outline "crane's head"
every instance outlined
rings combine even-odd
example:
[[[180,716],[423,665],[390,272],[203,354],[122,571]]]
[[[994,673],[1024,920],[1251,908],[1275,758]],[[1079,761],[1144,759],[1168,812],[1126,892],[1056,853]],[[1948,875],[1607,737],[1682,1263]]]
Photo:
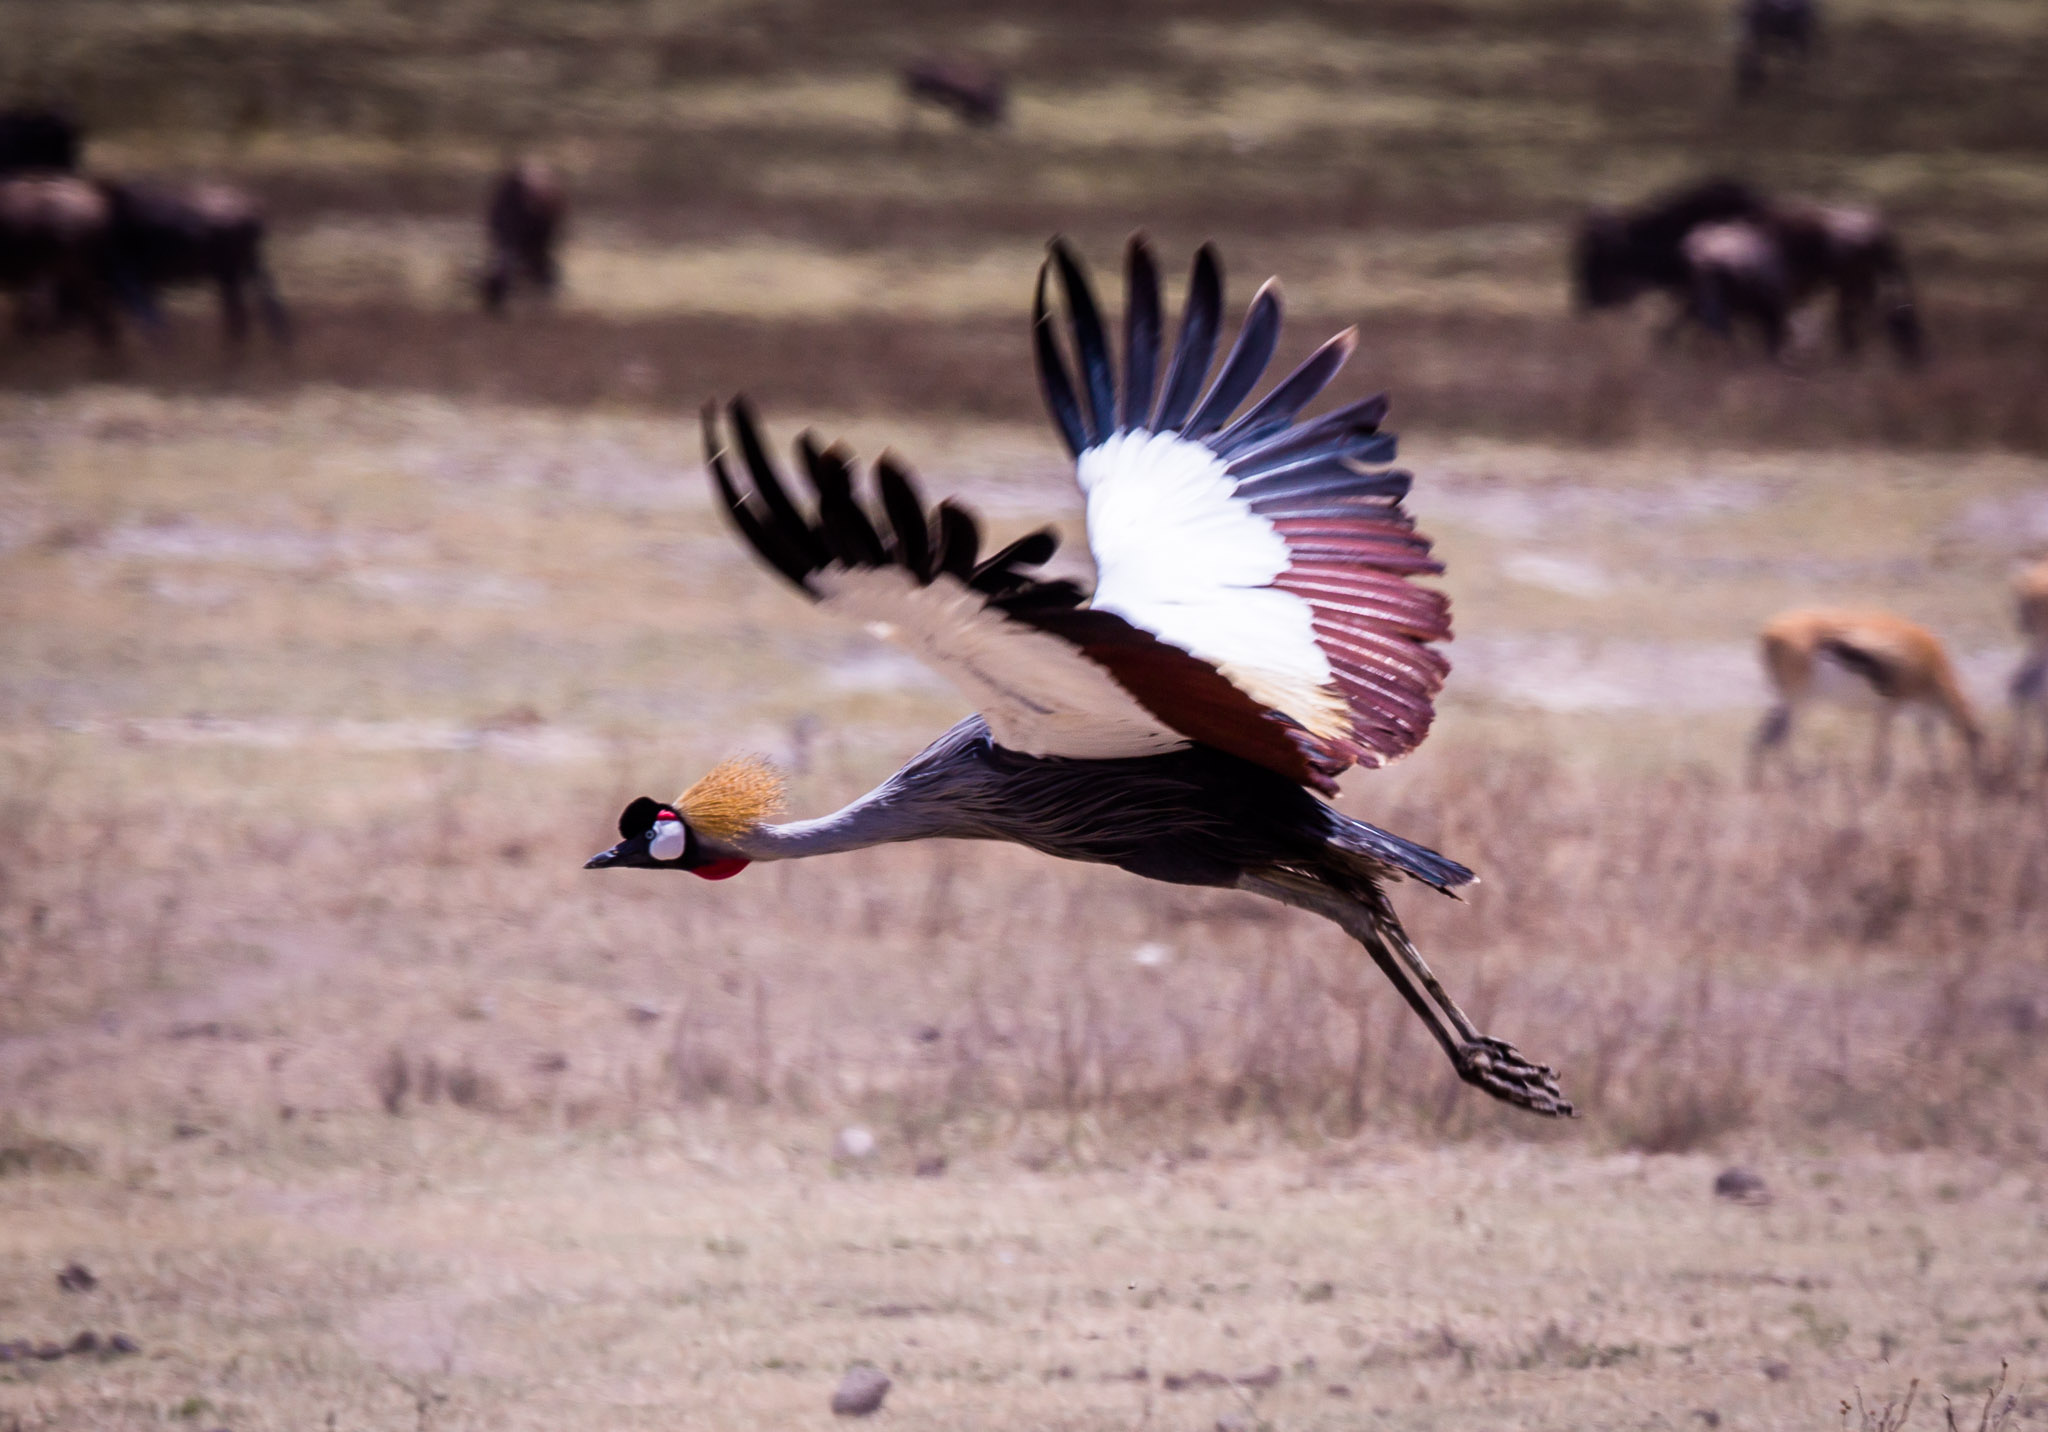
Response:
[[[768,763],[753,758],[722,762],[671,804],[641,796],[629,804],[619,818],[620,843],[586,861],[585,869],[640,868],[688,871],[706,879],[725,879],[740,872],[751,861],[734,846],[781,808],[783,789],[780,777]]]

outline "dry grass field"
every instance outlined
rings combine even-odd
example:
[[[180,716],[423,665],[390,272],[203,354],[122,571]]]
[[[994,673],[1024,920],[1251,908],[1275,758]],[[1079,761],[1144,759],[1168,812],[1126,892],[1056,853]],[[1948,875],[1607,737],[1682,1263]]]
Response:
[[[1834,0],[1823,60],[1747,108],[1730,100],[1721,7],[1605,0],[959,7],[782,3],[0,3],[0,96],[65,96],[94,125],[90,162],[110,172],[226,172],[265,195],[299,344],[223,355],[198,303],[159,345],[0,338],[0,1345],[124,1332],[141,1353],[0,1361],[0,1429],[825,1426],[831,1386],[857,1360],[897,1378],[881,1422],[918,1427],[1884,1428],[1978,1422],[2006,1362],[1987,1427],[2041,1426],[2048,1315],[2048,787],[2006,744],[2012,572],[2048,547],[2047,37],[2029,0]],[[783,437],[811,424],[966,496],[1001,538],[1053,520],[1083,564],[1076,498],[1029,373],[1023,318],[1040,244],[1063,229],[1104,269],[1137,225],[1174,258],[1215,236],[1239,294],[1279,270],[1295,317],[1282,358],[1357,320],[1356,390],[1391,388],[1420,518],[1447,560],[1459,634],[1437,734],[1395,770],[1347,779],[1342,805],[1477,867],[1470,899],[1397,892],[1420,945],[1479,1022],[1558,1067],[1584,1118],[1543,1125],[1464,1092],[1380,979],[1332,928],[1249,901],[975,846],[910,846],[705,882],[580,871],[627,797],[673,792],[727,753],[769,754],[807,814],[857,795],[960,713],[951,692],[887,646],[816,616],[747,558],[706,500],[694,408],[744,387]],[[1715,168],[1887,207],[1908,241],[1937,357],[1916,375],[1804,347],[1786,372],[1700,344],[1654,349],[1652,311],[1579,322],[1565,312],[1564,240],[1578,208]],[[1749,790],[1741,754],[1763,697],[1750,640],[1763,616],[1814,601],[1881,603],[1935,626],[1995,729],[1982,781],[1909,738],[1897,780],[1871,786],[1856,712],[1802,730],[1793,774]],[[562,304],[494,326],[468,311],[482,179],[515,146],[548,152],[580,202]],[[905,110],[892,69],[925,47],[990,54],[1017,79],[1015,125],[980,135]],[[1766,1179],[1768,1203],[1712,1196],[1730,1163]],[[834,1133],[856,1123],[877,1137],[871,1158],[834,1160]]]

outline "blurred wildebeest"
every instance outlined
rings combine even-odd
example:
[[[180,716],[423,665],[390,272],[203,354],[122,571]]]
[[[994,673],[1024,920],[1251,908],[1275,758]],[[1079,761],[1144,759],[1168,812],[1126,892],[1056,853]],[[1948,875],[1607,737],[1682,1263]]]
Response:
[[[1914,304],[1913,290],[1894,236],[1874,210],[1785,204],[1757,218],[1702,226],[1689,235],[1683,248],[1690,281],[1681,315],[1727,337],[1741,319],[1756,325],[1772,358],[1782,357],[1793,312],[1815,296],[1833,291],[1837,343],[1844,355],[1857,352],[1870,317],[1878,315],[1899,359],[1910,366],[1923,358],[1925,341]]]
[[[1773,355],[1782,353],[1793,311],[1819,293],[1832,290],[1836,299],[1836,333],[1844,353],[1856,351],[1869,316],[1880,309],[1888,335],[1902,360],[1913,362],[1922,357],[1923,339],[1910,284],[1894,235],[1874,211],[1772,201],[1746,184],[1713,178],[1628,212],[1596,211],[1585,218],[1575,242],[1572,264],[1576,301],[1581,310],[1625,305],[1647,289],[1670,293],[1680,304],[1666,338],[1695,321],[1726,335],[1739,320],[1757,325]]]
[[[1775,52],[1803,63],[1814,49],[1818,26],[1818,0],[1740,0],[1737,16],[1737,37],[1735,61],[1737,95],[1747,97],[1760,91],[1766,80],[1766,55]]]
[[[1782,254],[1772,236],[1755,221],[1740,220],[1702,225],[1688,235],[1680,248],[1689,282],[1678,318],[1666,334],[1671,337],[1688,321],[1695,321],[1711,332],[1731,338],[1743,323],[1754,324],[1772,356],[1780,355],[1789,332],[1790,280]]]
[[[1007,116],[1007,81],[1002,72],[988,64],[971,59],[927,57],[910,62],[901,73],[904,91],[912,100],[929,103],[952,111],[966,124],[982,127],[1002,126]]]
[[[119,337],[109,255],[111,216],[108,197],[94,184],[69,175],[34,174],[0,178],[0,288],[15,294],[17,327],[25,331],[40,325],[55,326],[67,315],[82,315],[103,347],[112,347]]]
[[[1760,191],[1728,178],[1711,178],[1681,190],[1670,192],[1634,210],[1594,209],[1584,219],[1574,242],[1572,265],[1576,305],[1583,311],[1624,305],[1651,288],[1683,295],[1691,279],[1682,248],[1687,236],[1702,225],[1760,217],[1770,205]]]
[[[251,301],[272,340],[282,345],[291,338],[291,324],[264,258],[264,218],[255,198],[235,186],[209,181],[180,186],[117,182],[102,185],[111,206],[110,254],[112,275],[121,298],[147,326],[161,324],[158,295],[166,289],[206,283],[218,291],[224,337],[235,344],[247,338]]]
[[[564,189],[552,166],[531,157],[513,164],[494,180],[487,200],[485,222],[489,253],[479,286],[483,309],[492,314],[502,314],[514,287],[522,282],[532,285],[542,296],[551,298],[559,287],[560,271],[557,251],[565,229],[567,206]]]
[[[81,147],[81,132],[76,123],[63,113],[49,109],[13,108],[0,111],[0,174],[31,170],[61,172],[72,172],[77,168]]]

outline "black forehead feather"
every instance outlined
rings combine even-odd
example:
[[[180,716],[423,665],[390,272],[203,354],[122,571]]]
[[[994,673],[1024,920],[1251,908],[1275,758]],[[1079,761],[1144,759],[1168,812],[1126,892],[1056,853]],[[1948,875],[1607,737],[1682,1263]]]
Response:
[[[652,830],[658,814],[663,808],[659,802],[644,796],[636,799],[627,806],[619,818],[618,828],[621,839],[631,839],[645,835]]]

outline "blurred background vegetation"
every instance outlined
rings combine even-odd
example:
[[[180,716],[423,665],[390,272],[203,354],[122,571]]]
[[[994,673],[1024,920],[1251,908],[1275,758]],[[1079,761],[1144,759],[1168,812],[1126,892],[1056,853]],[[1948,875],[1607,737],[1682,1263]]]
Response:
[[[1837,0],[1824,8],[1822,53],[1745,101],[1733,93],[1733,8],[1719,0],[1431,1],[1255,7],[1211,1],[1014,6],[592,3],[150,3],[0,4],[0,95],[66,104],[90,127],[89,165],[106,173],[220,173],[247,180],[270,204],[287,296],[323,311],[289,377],[549,400],[684,404],[733,384],[819,406],[1032,418],[1037,399],[1017,361],[1024,276],[1047,235],[1064,231],[1104,259],[1137,226],[1175,253],[1213,237],[1243,278],[1283,272],[1308,329],[1362,319],[1373,377],[1400,393],[1402,421],[1447,430],[1604,443],[1668,433],[1735,443],[2044,446],[2042,302],[2048,291],[2048,101],[2037,82],[2048,48],[2030,1]],[[1626,202],[1709,173],[1733,173],[1785,193],[1879,205],[1901,229],[1942,362],[1915,380],[1818,364],[1796,384],[1698,362],[1646,363],[1646,322],[1575,323],[1564,310],[1568,229],[1589,202]],[[462,322],[485,177],[511,154],[544,153],[567,171],[577,212],[566,302],[545,333],[515,344]],[[931,54],[978,55],[1010,77],[1011,123],[971,132],[901,96],[901,66]],[[17,385],[70,380],[69,365],[10,352],[0,372]],[[183,365],[143,363],[157,382],[199,381]]]

